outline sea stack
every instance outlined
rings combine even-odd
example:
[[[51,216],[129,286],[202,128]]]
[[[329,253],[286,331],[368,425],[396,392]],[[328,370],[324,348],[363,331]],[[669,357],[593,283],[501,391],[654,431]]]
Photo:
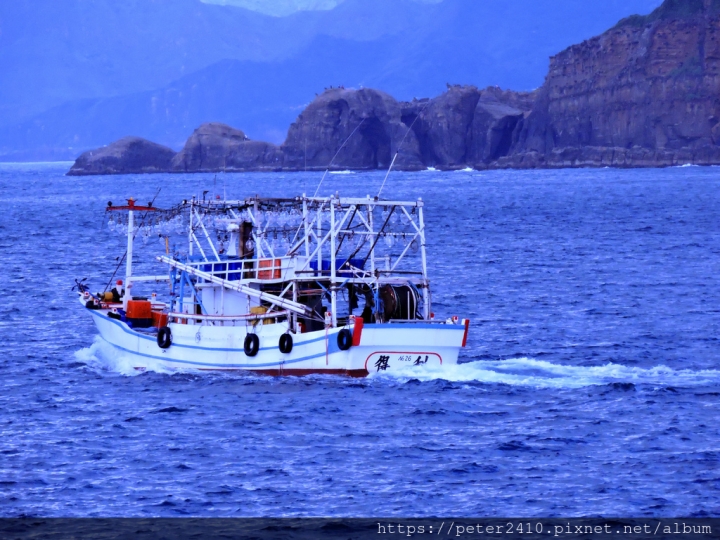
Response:
[[[323,170],[329,167],[335,169],[387,169],[395,154],[399,153],[395,162],[398,169],[415,170],[424,168],[418,143],[414,134],[402,120],[400,104],[391,96],[378,90],[333,88],[327,90],[319,96],[304,110],[290,127],[286,140],[282,147],[285,169],[296,170]]]
[[[101,148],[87,151],[80,155],[70,170],[67,174],[73,176],[108,174],[122,174],[166,172],[169,168],[175,152],[171,149],[139,137],[126,137]]]
[[[206,123],[197,128],[188,139],[184,147],[173,159],[171,167],[172,172],[259,171],[269,171],[278,169],[282,166],[283,158],[277,146],[270,143],[250,140],[243,131],[221,123]]]

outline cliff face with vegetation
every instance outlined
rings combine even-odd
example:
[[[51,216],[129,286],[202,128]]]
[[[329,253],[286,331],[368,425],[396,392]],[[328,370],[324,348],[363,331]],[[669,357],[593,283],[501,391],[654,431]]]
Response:
[[[515,142],[509,156],[500,160],[495,166],[567,166],[580,165],[639,166],[670,165],[689,162],[701,164],[720,163],[720,18],[720,0],[667,0],[664,4],[649,16],[628,18],[600,36],[571,47],[552,58],[549,73],[531,112],[514,135]]]
[[[166,170],[181,172],[208,171],[355,169],[386,169],[396,154],[397,169],[518,168],[603,166],[646,167],[685,164],[720,164],[720,0],[667,0],[650,15],[626,18],[604,34],[569,48],[551,58],[549,73],[543,86],[531,94],[448,84],[448,91],[435,98],[400,102],[377,90],[328,89],[316,98],[290,127],[286,141],[281,147],[246,140],[243,133],[226,126],[200,127]],[[95,174],[103,165],[92,161],[104,153],[94,151],[80,157],[70,174]],[[123,172],[116,159],[108,173]]]

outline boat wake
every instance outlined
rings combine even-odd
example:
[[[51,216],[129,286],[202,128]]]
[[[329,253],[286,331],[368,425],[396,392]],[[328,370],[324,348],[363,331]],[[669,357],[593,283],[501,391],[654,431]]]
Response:
[[[160,373],[174,373],[178,370],[170,370],[164,367],[160,362],[147,359],[147,366],[143,370],[136,369],[137,363],[137,358],[113,346],[99,336],[96,336],[92,345],[75,352],[75,359],[85,364],[94,369],[118,373],[123,375],[132,376],[140,375],[144,372],[149,371]]]
[[[527,358],[516,358],[499,361],[477,361],[450,366],[405,366],[399,371],[370,374],[374,378],[388,378],[413,379],[427,381],[440,379],[455,382],[482,382],[541,388],[576,388],[617,383],[624,384],[643,384],[663,387],[674,386],[695,386],[720,383],[720,370],[676,370],[662,365],[649,368],[632,367],[611,363],[601,366],[577,366],[565,365]]]
[[[452,382],[478,382],[540,388],[568,389],[606,385],[616,383],[665,387],[678,386],[682,387],[720,384],[720,370],[676,370],[663,365],[648,368],[632,367],[610,363],[600,366],[576,366],[559,364],[527,358],[515,358],[498,361],[475,361],[456,365],[436,366],[403,366],[392,371],[371,373],[369,378],[379,380],[395,380],[406,381],[411,379],[427,382],[435,380],[444,380]],[[98,371],[113,372],[128,376],[134,376],[147,372],[171,374],[186,370],[169,369],[160,362],[149,360],[143,371],[136,369],[137,360],[108,343],[96,335],[93,345],[75,352],[75,359]]]

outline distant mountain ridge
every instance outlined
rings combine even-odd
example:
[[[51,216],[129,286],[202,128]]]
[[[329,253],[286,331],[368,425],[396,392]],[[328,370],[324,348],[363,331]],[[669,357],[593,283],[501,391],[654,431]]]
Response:
[[[0,160],[66,159],[131,133],[178,149],[198,124],[213,121],[239,126],[252,137],[281,143],[287,126],[322,88],[333,85],[377,87],[401,99],[438,95],[448,82],[530,90],[542,84],[548,57],[567,46],[602,31],[630,13],[649,13],[660,0],[608,0],[600,4],[579,0],[557,0],[552,5],[534,0],[446,0],[432,5],[411,0],[346,0],[333,10],[272,17],[239,8],[205,4],[195,0],[127,0],[123,2],[68,0],[22,0],[0,4],[0,69],[6,81],[0,88]]]

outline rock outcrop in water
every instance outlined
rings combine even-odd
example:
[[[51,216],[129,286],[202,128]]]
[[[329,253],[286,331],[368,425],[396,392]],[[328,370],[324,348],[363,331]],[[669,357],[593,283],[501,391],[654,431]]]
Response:
[[[533,95],[524,93],[504,92],[497,88],[479,90],[472,86],[455,86],[436,98],[401,102],[382,92],[371,89],[329,89],[315,99],[289,128],[286,140],[281,147],[259,141],[251,141],[241,130],[219,123],[203,124],[190,136],[182,150],[176,154],[162,146],[157,160],[165,165],[151,171],[188,172],[242,171],[351,169],[360,170],[387,169],[394,158],[397,170],[417,170],[433,167],[444,169],[462,168],[477,161],[488,162],[508,152],[516,125],[532,107]],[[140,172],[133,160],[108,161],[96,159],[92,168],[83,165],[87,155],[96,156],[109,152],[124,144],[122,140],[107,147],[84,154],[73,167],[70,174],[114,174]]]
[[[125,137],[103,148],[87,151],[78,157],[68,174],[74,176],[104,174],[123,174],[167,172],[176,153],[171,149],[138,137]]]
[[[400,170],[415,170],[428,168],[453,169],[466,167],[478,158],[489,161],[509,150],[514,129],[518,122],[532,106],[532,94],[504,92],[497,88],[479,90],[473,86],[450,86],[448,91],[433,99],[398,102],[388,95],[372,89],[353,90],[332,89],[325,92],[310,104],[291,127],[286,141],[282,147],[284,158],[283,168],[291,170],[314,170],[327,168],[330,163],[334,169],[386,169],[397,152],[395,167]]]
[[[436,98],[400,102],[378,90],[329,89],[316,98],[291,125],[283,146],[247,140],[242,131],[219,124],[203,124],[189,139],[184,149],[163,169],[171,150],[157,146],[157,157],[146,140],[142,152],[121,151],[127,140],[81,155],[70,174],[110,174],[118,172],[262,170],[386,169],[397,153],[395,168],[409,171],[433,166],[440,169],[480,168],[597,167],[647,167],[685,164],[720,165],[720,0],[666,0],[653,14],[627,18],[600,36],[571,47],[551,58],[550,69],[543,87],[532,93],[519,93],[492,88],[480,90],[473,86],[453,86]]]
[[[415,170],[425,168],[417,141],[413,133],[404,122],[400,104],[388,94],[372,89],[355,90],[338,88],[327,90],[313,101],[290,127],[287,138],[281,149],[284,157],[283,168],[290,170],[323,170],[329,167],[336,169],[386,169],[397,152],[396,167],[405,170]]]
[[[254,171],[275,170],[282,166],[282,155],[277,146],[270,143],[250,140],[242,131],[220,123],[206,123],[197,128],[187,141],[183,149],[174,158],[171,166],[172,172]]]
[[[503,91],[498,88],[479,90],[473,86],[451,86],[448,91],[433,99],[404,104],[403,119],[407,125],[412,125],[420,146],[422,163],[427,167],[450,169],[462,168],[478,163],[488,163],[508,153],[513,141],[513,134],[517,125],[531,109],[534,99],[533,94]]]

